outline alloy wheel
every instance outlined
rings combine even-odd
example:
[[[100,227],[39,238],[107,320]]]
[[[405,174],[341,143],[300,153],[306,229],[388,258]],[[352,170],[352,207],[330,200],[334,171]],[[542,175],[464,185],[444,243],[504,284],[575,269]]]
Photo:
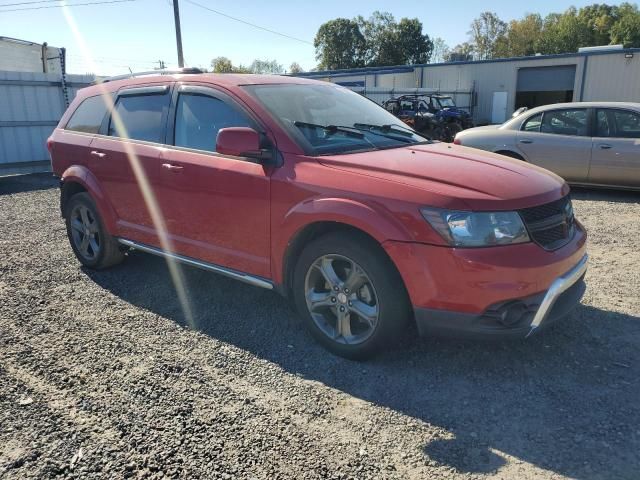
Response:
[[[70,224],[73,242],[78,252],[85,258],[90,261],[94,260],[98,257],[100,250],[100,242],[99,225],[97,220],[89,208],[81,204],[77,204],[72,210],[70,216]]]
[[[327,254],[316,259],[309,268],[305,280],[305,294],[307,307],[316,326],[328,337],[335,342],[352,345],[362,343],[371,337],[377,325],[380,310],[375,289],[367,273],[354,261],[344,256],[335,254]]]

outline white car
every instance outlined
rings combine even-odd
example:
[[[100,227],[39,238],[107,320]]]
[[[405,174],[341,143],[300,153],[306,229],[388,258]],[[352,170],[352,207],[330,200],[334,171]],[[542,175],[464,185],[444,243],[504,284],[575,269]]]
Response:
[[[640,103],[596,102],[579,102],[548,105],[525,111],[501,125],[478,127],[462,131],[456,135],[454,143],[497,153],[523,160],[550,170],[559,175],[572,184],[635,189],[640,189]]]

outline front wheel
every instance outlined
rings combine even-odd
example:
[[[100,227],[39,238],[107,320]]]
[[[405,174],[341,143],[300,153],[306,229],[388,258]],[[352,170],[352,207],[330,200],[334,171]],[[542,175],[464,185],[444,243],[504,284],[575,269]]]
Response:
[[[379,245],[363,235],[340,232],[328,234],[310,243],[303,251],[297,263],[294,275],[293,293],[296,306],[310,332],[324,347],[335,354],[352,359],[364,359],[391,345],[404,329],[410,316],[410,305],[401,278],[394,266]]]

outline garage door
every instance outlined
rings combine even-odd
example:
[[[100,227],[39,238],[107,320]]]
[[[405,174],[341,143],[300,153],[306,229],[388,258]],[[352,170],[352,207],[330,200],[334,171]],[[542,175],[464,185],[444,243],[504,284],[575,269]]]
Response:
[[[576,65],[566,65],[562,66],[522,68],[518,70],[518,75],[516,101],[516,109],[522,107],[532,108],[538,106],[562,102],[569,102],[573,100],[573,93],[575,78]]]

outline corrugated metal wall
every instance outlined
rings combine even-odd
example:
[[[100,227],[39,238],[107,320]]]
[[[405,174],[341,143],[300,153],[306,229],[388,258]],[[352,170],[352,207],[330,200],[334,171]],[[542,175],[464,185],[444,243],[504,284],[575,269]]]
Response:
[[[46,148],[46,140],[66,109],[60,74],[5,72],[0,71],[0,174],[47,169],[48,155]],[[78,89],[87,85],[94,80],[94,76],[80,75],[67,75],[66,80],[69,102],[73,99]]]
[[[640,102],[640,54],[635,53],[632,58],[625,58],[624,54],[620,53],[616,55],[601,55],[588,57],[584,89],[581,101],[623,101]]]

